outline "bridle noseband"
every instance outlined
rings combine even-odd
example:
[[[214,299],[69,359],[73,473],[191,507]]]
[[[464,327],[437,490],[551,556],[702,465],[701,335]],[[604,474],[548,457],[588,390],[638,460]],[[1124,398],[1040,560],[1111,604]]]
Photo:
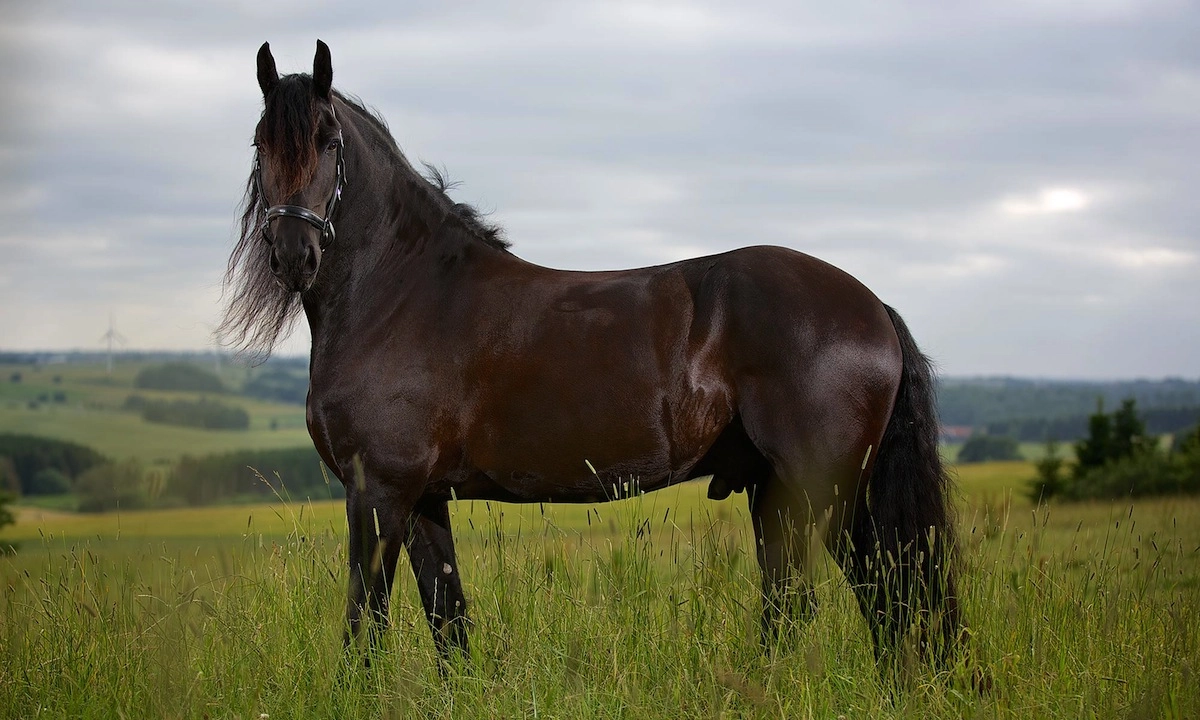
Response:
[[[261,228],[263,239],[269,243],[273,242],[269,232],[270,221],[277,218],[296,218],[304,221],[321,231],[320,249],[324,251],[334,240],[336,235],[332,219],[339,202],[345,181],[345,165],[343,151],[343,137],[339,126],[336,144],[336,179],[333,193],[327,204],[324,218],[305,207],[294,205],[276,205],[268,207]],[[263,182],[260,155],[256,149],[254,165],[254,176],[260,201],[265,203],[265,194]],[[336,113],[334,117],[336,123]]]

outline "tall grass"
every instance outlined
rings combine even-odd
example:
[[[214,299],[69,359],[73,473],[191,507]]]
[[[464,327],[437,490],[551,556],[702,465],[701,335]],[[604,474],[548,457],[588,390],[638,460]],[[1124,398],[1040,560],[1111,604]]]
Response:
[[[1001,500],[967,507],[962,516],[965,609],[972,626],[974,659],[993,677],[992,692],[979,696],[950,674],[920,673],[900,692],[879,681],[866,627],[839,573],[827,565],[814,572],[820,608],[816,619],[785,631],[778,645],[764,652],[758,641],[758,573],[746,514],[739,502],[701,503],[701,488],[643,496],[595,508],[458,503],[454,516],[473,622],[471,654],[441,676],[411,576],[403,566],[393,604],[393,623],[369,672],[342,652],[340,639],[345,583],[343,531],[324,510],[279,508],[280,533],[248,527],[238,538],[211,541],[60,536],[24,542],[20,553],[0,560],[2,582],[0,712],[10,717],[636,717],[1200,717],[1195,663],[1200,651],[1200,500],[1013,509]]]

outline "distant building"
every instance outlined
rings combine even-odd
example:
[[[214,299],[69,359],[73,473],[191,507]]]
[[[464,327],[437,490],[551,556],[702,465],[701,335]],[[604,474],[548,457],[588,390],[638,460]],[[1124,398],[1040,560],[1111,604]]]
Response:
[[[955,443],[962,442],[969,438],[976,430],[971,426],[959,425],[950,426],[942,425],[939,429],[939,437],[941,442],[946,443]]]

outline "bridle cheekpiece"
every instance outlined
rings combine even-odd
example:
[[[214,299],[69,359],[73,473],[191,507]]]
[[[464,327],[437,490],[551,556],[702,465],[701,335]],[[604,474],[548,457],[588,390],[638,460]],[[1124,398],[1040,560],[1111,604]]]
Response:
[[[270,222],[277,218],[296,218],[304,221],[321,231],[320,247],[323,252],[334,240],[336,235],[332,219],[339,202],[345,181],[345,164],[343,150],[343,138],[339,125],[336,143],[336,179],[333,193],[327,204],[324,218],[304,206],[290,205],[274,205],[267,208],[261,230],[264,239],[268,244],[272,242],[269,231]],[[260,201],[265,203],[265,193],[262,178],[262,170],[259,152],[256,150],[254,165],[255,180]],[[333,115],[336,123],[336,114]]]

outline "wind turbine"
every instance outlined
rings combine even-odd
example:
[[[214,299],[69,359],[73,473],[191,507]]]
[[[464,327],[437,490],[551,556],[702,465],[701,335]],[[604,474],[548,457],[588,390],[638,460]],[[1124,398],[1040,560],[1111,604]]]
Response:
[[[115,329],[112,311],[110,309],[108,331],[100,338],[102,342],[107,341],[107,359],[106,366],[107,374],[111,375],[113,364],[113,345],[115,341],[120,345],[126,345],[126,338]]]
[[[212,350],[214,358],[214,372],[219,378],[221,374],[221,355],[222,339],[219,331],[217,327],[211,324],[205,323],[205,327],[209,330],[209,334],[212,345]]]

